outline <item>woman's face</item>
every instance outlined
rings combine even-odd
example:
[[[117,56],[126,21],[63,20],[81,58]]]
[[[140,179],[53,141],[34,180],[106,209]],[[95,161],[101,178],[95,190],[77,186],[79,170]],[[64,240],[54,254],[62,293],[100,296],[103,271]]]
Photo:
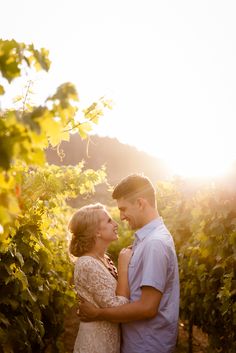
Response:
[[[104,242],[109,243],[113,241],[118,239],[118,225],[110,216],[106,211],[102,210],[100,212],[100,223],[98,231],[99,236],[100,234],[100,239],[104,240]]]

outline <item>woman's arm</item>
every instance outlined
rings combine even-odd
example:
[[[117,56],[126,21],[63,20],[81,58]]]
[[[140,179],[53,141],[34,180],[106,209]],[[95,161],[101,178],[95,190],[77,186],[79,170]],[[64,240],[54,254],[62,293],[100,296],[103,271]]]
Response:
[[[114,282],[109,280],[109,276],[110,277],[105,269],[104,265],[99,265],[97,260],[91,257],[87,256],[88,257],[80,258],[79,262],[76,267],[75,274],[75,282],[78,294],[81,300],[88,298],[88,297],[93,298],[93,301],[97,307],[109,307],[118,306],[128,302],[128,299],[125,297],[120,295],[116,295],[114,286]]]
[[[132,250],[127,248],[125,248],[121,250],[121,251],[118,258],[118,279],[116,291],[116,295],[119,296],[123,296],[127,298],[129,298],[130,294],[128,280],[128,267],[132,254]]]

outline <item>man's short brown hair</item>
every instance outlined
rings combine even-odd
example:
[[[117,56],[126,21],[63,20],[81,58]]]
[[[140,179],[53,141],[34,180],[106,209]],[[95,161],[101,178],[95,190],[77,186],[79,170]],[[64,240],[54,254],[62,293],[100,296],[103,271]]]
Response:
[[[115,187],[112,194],[112,198],[116,200],[120,199],[122,198],[127,199],[130,201],[137,199],[139,197],[145,198],[153,208],[154,207],[156,206],[156,196],[154,187],[149,178],[140,174],[131,174],[120,181]]]

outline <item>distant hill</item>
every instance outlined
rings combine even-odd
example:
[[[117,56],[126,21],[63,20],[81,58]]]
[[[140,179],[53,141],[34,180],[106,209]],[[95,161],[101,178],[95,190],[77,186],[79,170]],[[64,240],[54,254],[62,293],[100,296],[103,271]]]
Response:
[[[72,135],[69,142],[63,142],[60,147],[64,152],[65,156],[61,162],[56,150],[48,149],[46,153],[47,160],[49,164],[64,165],[75,165],[84,160],[85,162],[85,168],[99,169],[102,165],[106,165],[107,177],[108,181],[111,186],[115,186],[122,178],[132,173],[142,173],[148,176],[154,184],[161,180],[174,179],[172,175],[163,161],[135,148],[135,147],[119,142],[116,138],[102,137],[95,135],[92,136],[88,145],[88,140],[82,140],[78,134]],[[231,172],[221,178],[209,179],[201,178],[185,178],[183,185],[183,192],[191,196],[196,190],[200,190],[205,185],[213,183],[222,188],[234,193],[236,192],[236,161],[232,166]],[[115,201],[112,201],[111,194],[107,189],[107,185],[101,185],[96,188],[96,194],[89,199],[85,200],[80,197],[78,199],[70,201],[71,206],[77,207],[89,202],[101,202],[108,205],[115,205]]]
[[[49,164],[64,165],[77,165],[81,160],[85,160],[85,168],[99,169],[102,165],[106,165],[107,176],[108,182],[113,186],[117,184],[122,178],[132,173],[142,173],[149,177],[155,185],[158,180],[164,180],[169,178],[170,174],[167,167],[163,161],[135,148],[135,147],[121,143],[117,139],[108,137],[102,137],[95,135],[91,136],[90,140],[88,145],[88,140],[82,140],[78,134],[73,134],[71,137],[69,142],[63,142],[60,147],[64,152],[65,156],[62,161],[55,150],[49,148],[46,152],[47,160]],[[105,190],[100,187],[100,191],[102,194]],[[96,200],[99,201],[104,202],[104,200]]]

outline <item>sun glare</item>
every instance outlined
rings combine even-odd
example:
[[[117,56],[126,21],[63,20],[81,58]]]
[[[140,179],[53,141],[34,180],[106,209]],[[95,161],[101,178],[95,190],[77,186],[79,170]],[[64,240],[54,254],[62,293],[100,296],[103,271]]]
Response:
[[[162,121],[161,133],[157,133],[158,129],[149,130],[147,135],[137,132],[137,123],[135,132],[139,135],[139,143],[142,143],[143,149],[150,152],[153,156],[162,159],[166,163],[171,174],[189,178],[220,178],[229,174],[234,162],[236,161],[235,144],[234,132],[235,130],[235,122],[231,117],[227,117],[214,125],[211,118],[207,119],[193,117],[190,124],[187,118],[176,113],[176,119],[166,119],[166,121]]]
[[[194,160],[190,160],[184,160],[172,162],[169,163],[170,167],[174,174],[180,175],[186,177],[219,177],[225,175],[229,169],[229,165],[226,163],[222,161],[211,161],[202,159]]]
[[[176,175],[180,175],[184,177],[197,177],[206,178],[217,177],[221,177],[225,175],[229,172],[233,160],[227,159],[226,157],[217,155],[211,156],[206,153],[197,155],[190,151],[183,156],[179,155],[175,156],[172,156],[172,158],[167,158],[167,162],[172,172]]]

